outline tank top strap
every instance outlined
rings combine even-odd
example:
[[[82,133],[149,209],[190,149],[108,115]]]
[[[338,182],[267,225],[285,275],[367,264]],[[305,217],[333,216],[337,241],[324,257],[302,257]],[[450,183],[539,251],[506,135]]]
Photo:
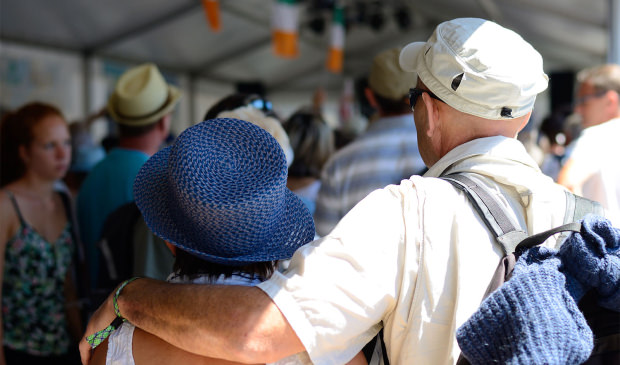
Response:
[[[12,192],[7,190],[7,193],[12,203],[20,221],[20,223],[22,226],[26,226],[26,223],[22,215],[18,205],[15,197],[13,193]]]

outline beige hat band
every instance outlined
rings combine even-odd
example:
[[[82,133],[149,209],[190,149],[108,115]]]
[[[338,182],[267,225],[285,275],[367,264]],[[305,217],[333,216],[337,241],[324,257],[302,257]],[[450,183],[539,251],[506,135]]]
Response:
[[[172,96],[169,89],[168,89],[166,98],[159,108],[152,112],[145,115],[133,116],[129,116],[117,110],[116,114],[126,120],[137,120],[148,119],[153,116],[157,115],[159,113],[168,106],[171,101],[172,97]]]

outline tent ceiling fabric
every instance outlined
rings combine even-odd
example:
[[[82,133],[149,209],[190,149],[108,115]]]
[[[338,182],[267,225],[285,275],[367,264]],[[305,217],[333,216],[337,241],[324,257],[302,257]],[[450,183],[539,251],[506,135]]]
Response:
[[[220,7],[222,28],[220,32],[210,31],[200,0],[108,0],[104,1],[80,0],[0,0],[0,40],[10,42],[69,50],[88,56],[97,56],[129,62],[153,61],[161,67],[223,82],[263,81],[268,90],[314,88],[321,82],[341,86],[342,76],[357,77],[366,73],[374,54],[383,49],[426,39],[437,23],[456,17],[479,17],[491,19],[518,32],[542,53],[548,71],[576,70],[606,61],[609,34],[609,0],[457,0],[403,1],[412,17],[412,26],[406,31],[398,29],[391,9],[384,9],[386,24],[380,31],[374,31],[366,25],[352,25],[346,35],[343,76],[328,74],[324,67],[329,42],[328,17],[324,34],[319,35],[308,28],[309,12],[302,10],[299,35],[300,56],[293,60],[275,57],[271,47],[271,0],[220,0]],[[385,0],[379,3],[388,6],[399,2]],[[311,1],[303,1],[300,6],[305,10]]]

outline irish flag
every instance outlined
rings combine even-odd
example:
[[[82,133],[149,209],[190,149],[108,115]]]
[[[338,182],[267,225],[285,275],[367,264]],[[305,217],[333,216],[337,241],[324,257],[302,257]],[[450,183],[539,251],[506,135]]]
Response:
[[[333,13],[333,19],[331,29],[331,33],[330,46],[327,61],[327,69],[334,73],[340,73],[343,67],[344,43],[345,38],[344,19],[344,14],[343,7],[339,5],[335,5]]]
[[[298,35],[299,13],[299,7],[296,0],[276,0],[273,7],[272,18],[272,41],[275,54],[284,58],[295,58],[298,54]]]
[[[209,25],[212,30],[218,32],[221,28],[219,8],[219,0],[202,0],[203,9]]]

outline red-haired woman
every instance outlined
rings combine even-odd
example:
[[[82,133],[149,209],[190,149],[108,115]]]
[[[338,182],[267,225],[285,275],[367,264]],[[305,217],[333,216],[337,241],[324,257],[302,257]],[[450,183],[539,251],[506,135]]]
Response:
[[[81,327],[76,293],[70,268],[75,247],[68,201],[54,186],[65,174],[70,164],[71,154],[70,136],[67,123],[60,111],[51,105],[34,102],[4,116],[0,126],[1,147],[0,196],[0,258],[0,277],[2,281],[2,324],[0,334],[3,343],[0,364],[25,363],[66,364],[71,362],[70,357],[72,342],[79,339]]]

